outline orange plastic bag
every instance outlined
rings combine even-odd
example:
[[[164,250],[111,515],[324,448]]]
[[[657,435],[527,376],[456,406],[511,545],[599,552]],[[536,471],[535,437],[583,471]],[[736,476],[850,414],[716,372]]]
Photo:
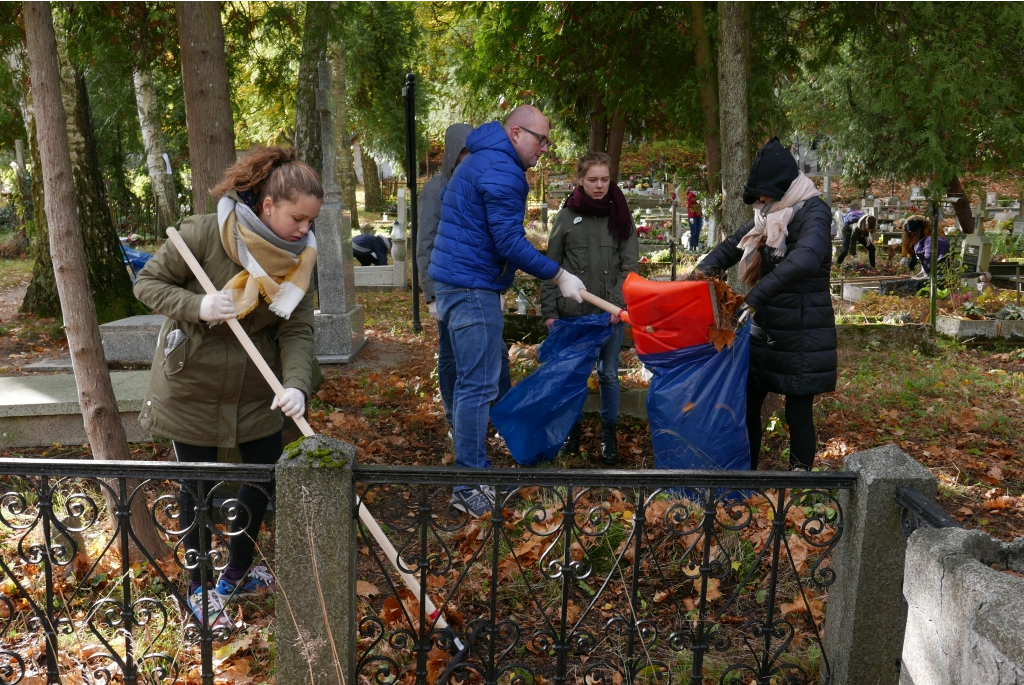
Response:
[[[653,354],[677,350],[709,342],[709,331],[718,325],[718,315],[713,283],[709,281],[650,281],[634,273],[629,273],[623,286],[623,294],[626,305],[625,320],[631,324],[637,354]]]

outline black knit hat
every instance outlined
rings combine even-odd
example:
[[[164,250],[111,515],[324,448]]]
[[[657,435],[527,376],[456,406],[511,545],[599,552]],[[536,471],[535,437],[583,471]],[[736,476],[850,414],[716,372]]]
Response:
[[[752,165],[747,183],[744,187],[743,200],[745,204],[750,205],[759,200],[760,196],[764,196],[779,200],[783,197],[793,181],[799,176],[799,170],[795,158],[775,137],[759,149]]]

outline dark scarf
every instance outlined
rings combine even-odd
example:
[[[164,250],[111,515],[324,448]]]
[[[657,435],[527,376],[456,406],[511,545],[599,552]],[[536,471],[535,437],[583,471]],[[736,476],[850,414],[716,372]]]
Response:
[[[599,200],[592,199],[584,192],[581,185],[576,186],[575,190],[566,202],[566,206],[583,215],[592,216],[609,216],[608,227],[609,232],[614,239],[622,241],[629,237],[633,229],[633,224],[625,196],[616,184],[612,184],[604,197]]]

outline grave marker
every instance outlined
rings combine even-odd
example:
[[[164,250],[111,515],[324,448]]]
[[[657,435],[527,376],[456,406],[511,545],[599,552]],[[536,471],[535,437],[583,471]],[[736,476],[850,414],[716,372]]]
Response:
[[[323,157],[322,177],[324,190],[324,201],[316,225],[316,235],[318,247],[318,286],[319,308],[315,313],[314,340],[314,353],[320,363],[348,363],[364,345],[363,323],[364,317],[363,306],[355,303],[355,284],[351,240],[351,217],[342,200],[336,176],[336,152],[334,142],[333,112],[331,105],[331,64],[326,60],[319,63],[319,82],[316,92],[317,109],[320,115]]]

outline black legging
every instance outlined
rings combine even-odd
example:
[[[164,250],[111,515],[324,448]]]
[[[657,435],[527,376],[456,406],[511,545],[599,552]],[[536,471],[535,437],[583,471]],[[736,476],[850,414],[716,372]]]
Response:
[[[242,506],[230,527],[232,533],[245,529],[245,534],[229,537],[229,564],[232,569],[247,569],[252,565],[256,540],[265,515],[268,503],[267,494],[273,495],[275,483],[264,483],[259,486],[244,484],[240,486],[236,498]],[[273,435],[253,441],[241,443],[237,446],[244,464],[275,464],[282,454],[282,433],[279,431]],[[175,441],[173,445],[178,462],[217,462],[217,447],[191,445]],[[183,528],[191,524],[195,517],[195,500],[192,493],[198,490],[198,481],[187,481],[179,492],[179,503],[182,519],[179,525]],[[194,529],[185,536],[186,549],[200,550],[200,530]],[[190,579],[194,587],[201,583],[201,571],[198,566],[190,571]],[[206,550],[210,550],[211,536],[209,528],[203,528]],[[212,481],[204,481],[202,485],[204,492],[208,498]],[[252,520],[247,516],[246,507],[252,514]]]
[[[873,242],[867,238],[870,234],[864,232],[858,231],[856,236],[853,235],[854,229],[849,226],[845,226],[842,231],[842,248],[836,260],[836,266],[841,265],[848,254],[856,255],[856,246],[858,242],[865,247],[868,254],[870,266],[875,269],[875,247]]]
[[[809,470],[813,466],[817,443],[813,419],[813,395],[785,395],[785,419],[790,431],[790,466],[801,466]],[[746,424],[750,448],[751,470],[757,470],[758,460],[762,439],[761,407],[769,391],[748,381],[747,392]]]

